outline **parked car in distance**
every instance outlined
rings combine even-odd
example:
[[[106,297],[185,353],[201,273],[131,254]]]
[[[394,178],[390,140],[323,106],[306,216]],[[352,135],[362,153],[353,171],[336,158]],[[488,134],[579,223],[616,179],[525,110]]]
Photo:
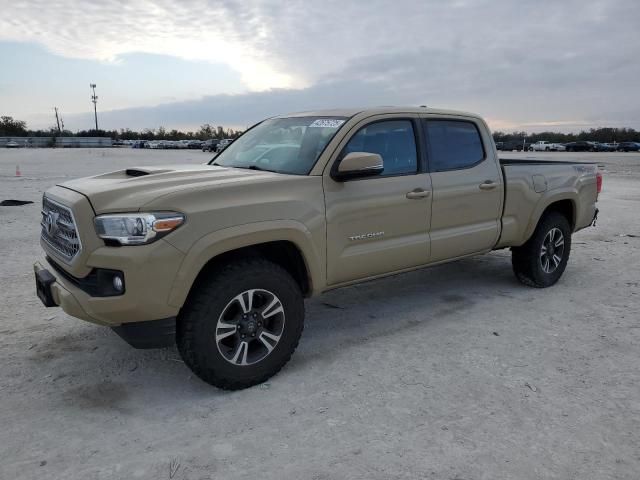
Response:
[[[233,142],[233,139],[222,139],[217,145],[215,150],[217,154],[218,153],[222,152],[228,146]]]
[[[538,141],[531,144],[528,149],[530,151],[564,151],[566,147],[562,144],[558,143],[554,143],[546,141]]]
[[[187,143],[187,148],[190,149],[200,149],[202,145],[203,142],[199,140],[189,140]]]
[[[8,148],[18,148],[21,146],[16,142],[14,141],[10,141],[6,143],[5,147]]]
[[[615,147],[611,146],[610,144],[597,142],[591,142],[593,145],[593,149],[590,151],[599,152],[611,152],[615,151]]]
[[[523,150],[527,151],[531,143],[524,142],[520,140],[511,140],[503,142],[500,150],[505,151],[523,151]]]
[[[625,152],[640,151],[640,142],[620,142],[617,147],[617,151],[621,152]]]
[[[555,285],[567,267],[574,233],[593,224],[603,180],[596,163],[498,158],[486,121],[474,114],[434,109],[385,107],[296,113],[269,118],[243,134],[207,164],[136,167],[82,179],[65,180],[43,193],[40,236],[44,257],[34,265],[37,296],[48,307],[61,306],[69,315],[111,327],[130,344],[142,348],[176,345],[184,362],[203,382],[234,391],[264,382],[287,364],[297,346],[304,327],[304,298],[342,287],[509,247],[515,277],[526,286],[542,288]],[[578,285],[585,268],[578,268],[566,282]],[[478,273],[473,271],[467,286],[472,286]],[[429,145],[428,163],[420,157]],[[480,262],[462,269],[480,269]],[[498,275],[494,267],[485,275]],[[497,262],[508,268],[502,256]]]
[[[565,143],[566,152],[582,152],[593,151],[594,147],[593,142],[585,141],[577,141],[573,142]]]
[[[221,140],[215,139],[211,139],[204,141],[202,144],[202,151],[215,152],[217,146],[220,141]]]

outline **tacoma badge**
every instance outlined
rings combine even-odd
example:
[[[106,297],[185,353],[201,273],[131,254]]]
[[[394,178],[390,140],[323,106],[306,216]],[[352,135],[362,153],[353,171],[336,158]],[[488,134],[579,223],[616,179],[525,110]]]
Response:
[[[384,236],[385,232],[383,231],[379,231],[381,232],[374,232],[358,235],[356,235],[348,237],[351,241],[370,239],[378,237]]]

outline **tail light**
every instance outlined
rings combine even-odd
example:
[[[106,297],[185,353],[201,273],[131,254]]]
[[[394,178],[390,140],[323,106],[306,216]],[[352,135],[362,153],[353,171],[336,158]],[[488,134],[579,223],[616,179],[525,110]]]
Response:
[[[601,193],[602,189],[603,178],[602,173],[601,171],[597,171],[596,175],[597,185],[597,193],[598,195]]]

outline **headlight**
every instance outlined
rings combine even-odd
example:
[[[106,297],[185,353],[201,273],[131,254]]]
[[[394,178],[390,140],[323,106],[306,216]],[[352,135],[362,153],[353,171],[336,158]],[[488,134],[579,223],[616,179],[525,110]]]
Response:
[[[95,218],[95,226],[97,234],[100,238],[117,242],[122,245],[137,245],[150,243],[160,238],[174,230],[184,223],[185,219],[184,215],[173,212],[165,212],[161,213],[147,213],[113,214],[100,215]]]

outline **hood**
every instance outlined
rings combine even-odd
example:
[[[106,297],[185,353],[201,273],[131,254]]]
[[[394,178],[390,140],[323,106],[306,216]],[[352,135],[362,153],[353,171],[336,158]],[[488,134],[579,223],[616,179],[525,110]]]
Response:
[[[230,184],[242,183],[247,184],[274,180],[283,175],[269,172],[205,165],[181,165],[177,166],[165,166],[137,167],[69,181],[59,184],[59,186],[78,192],[88,198],[97,214],[115,212],[136,211],[158,197],[179,191],[200,188],[217,188]]]

